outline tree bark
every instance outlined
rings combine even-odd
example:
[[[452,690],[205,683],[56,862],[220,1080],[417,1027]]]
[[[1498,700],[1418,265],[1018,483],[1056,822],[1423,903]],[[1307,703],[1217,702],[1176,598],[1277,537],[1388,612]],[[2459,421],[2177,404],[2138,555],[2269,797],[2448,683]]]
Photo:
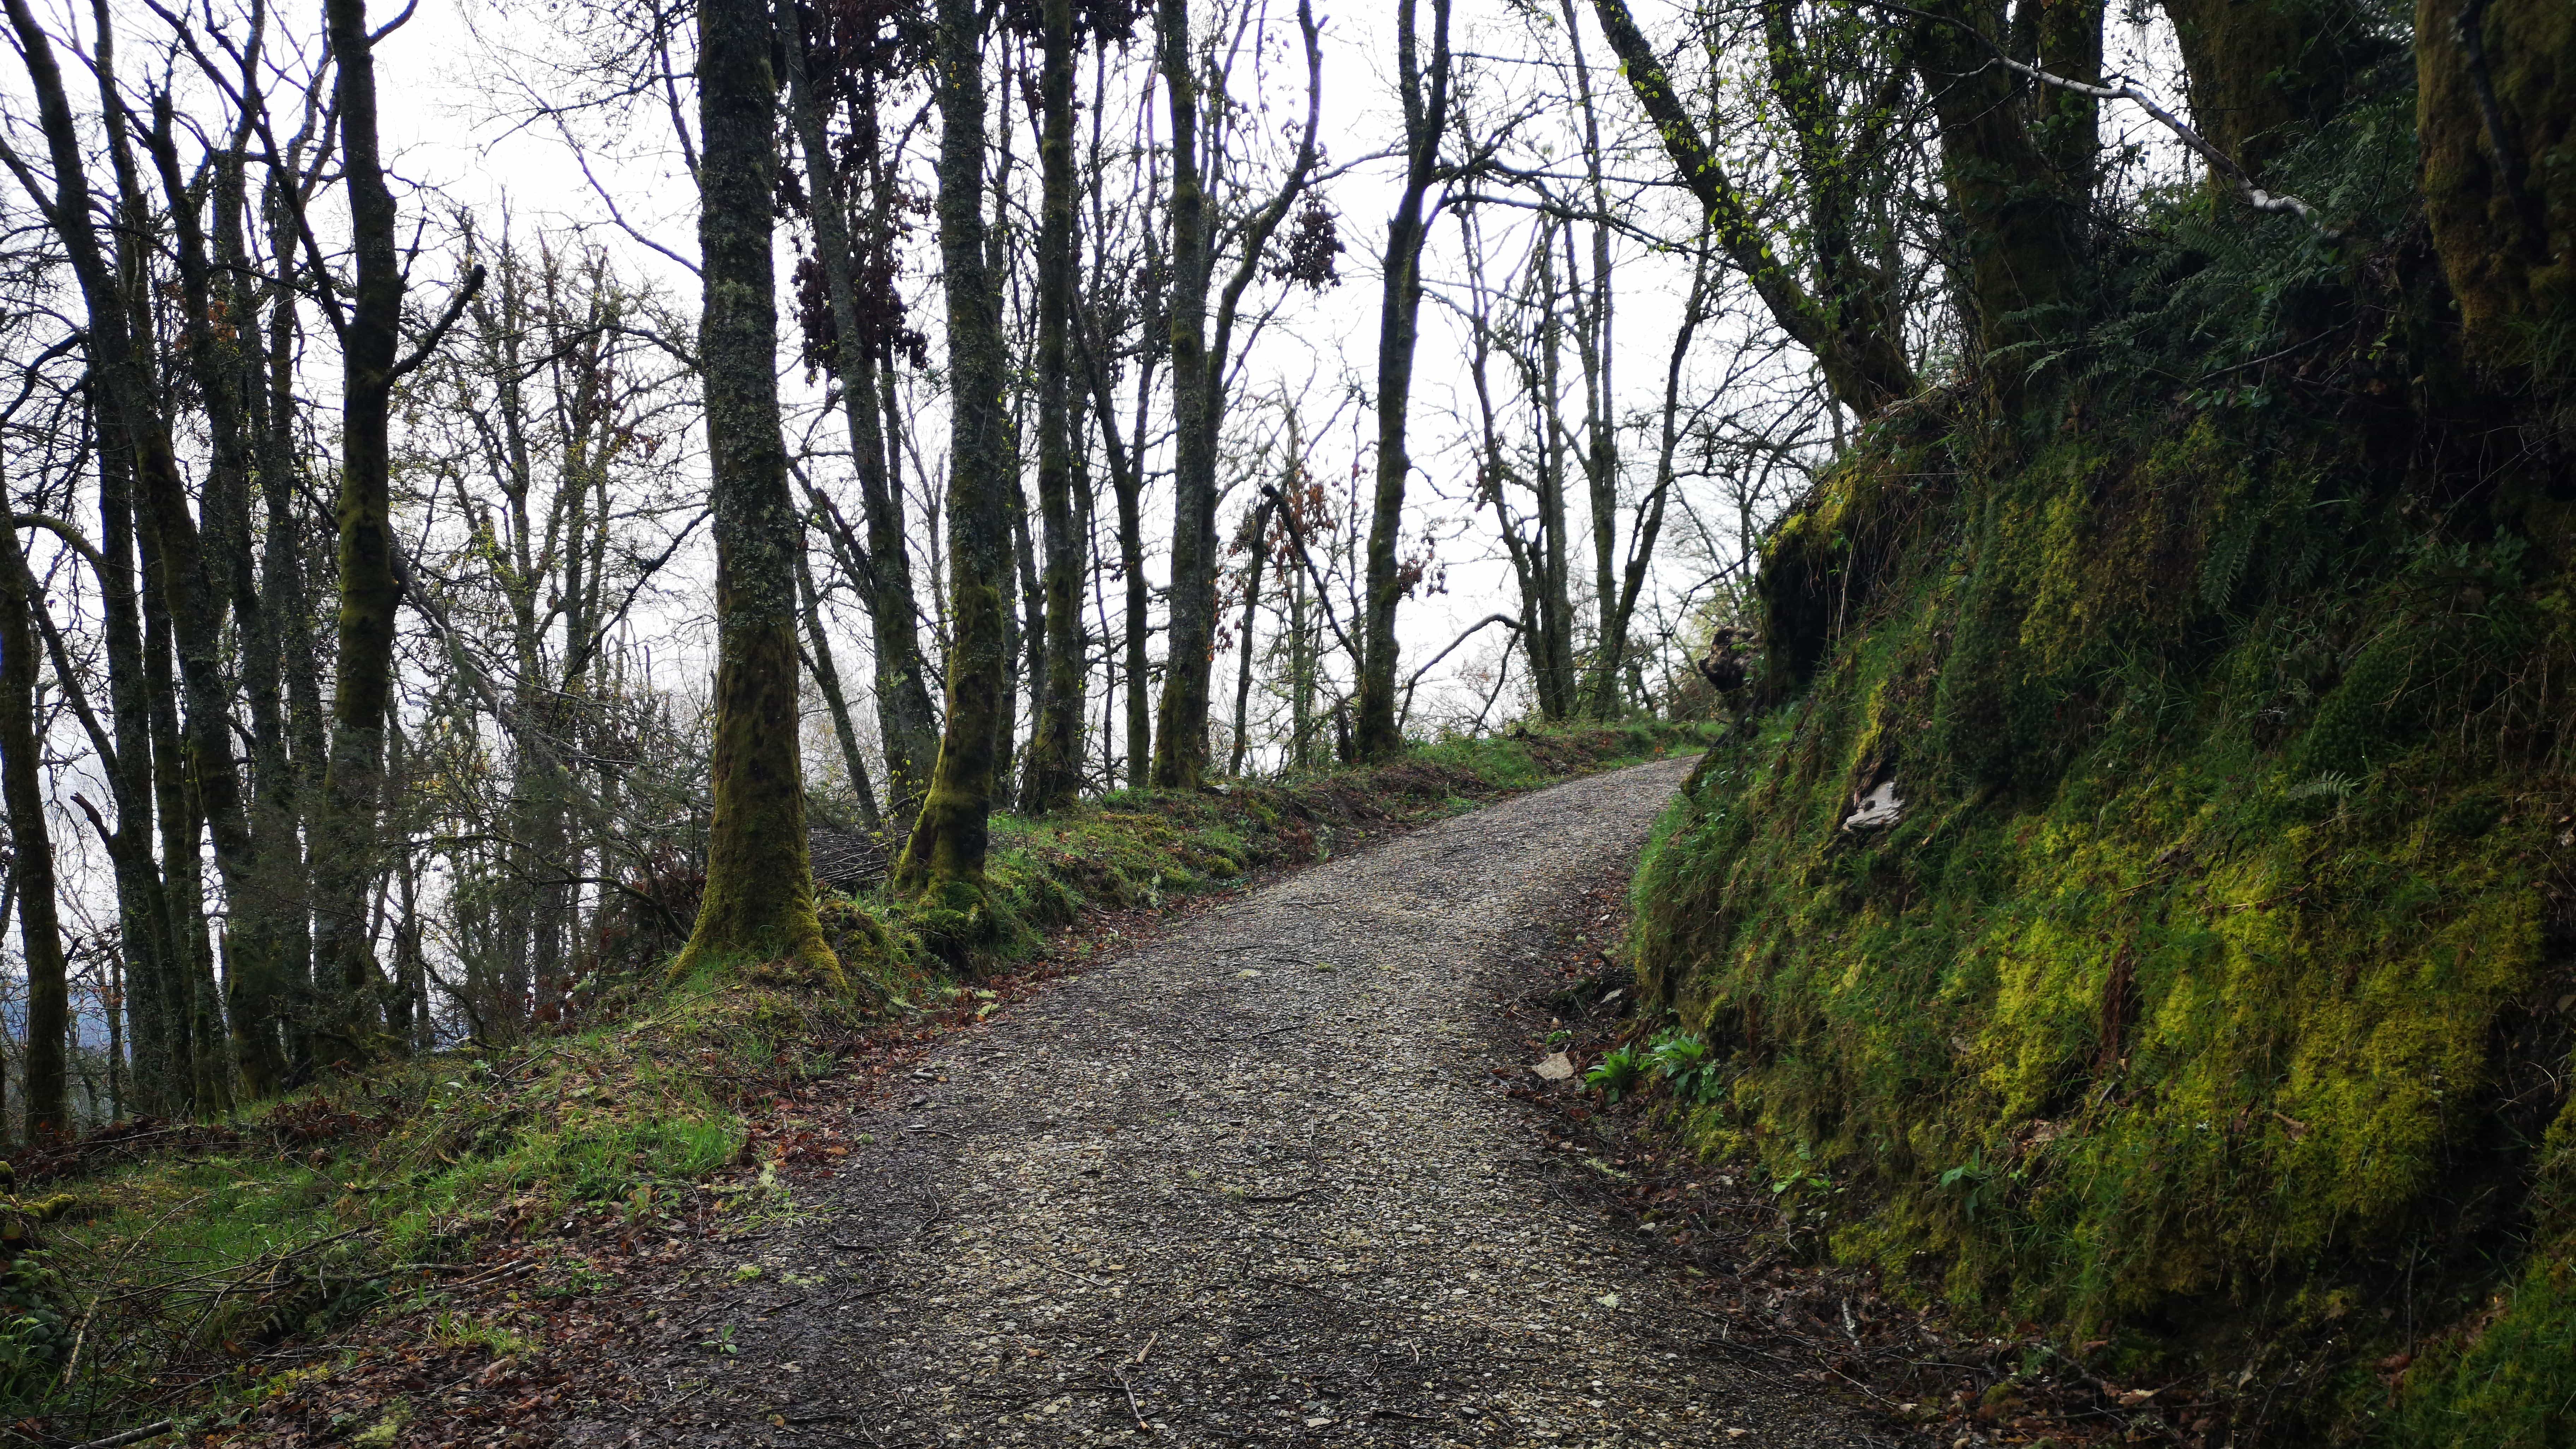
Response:
[[[248,668],[255,741],[282,741],[276,705],[274,662],[260,652],[266,631],[250,565],[248,503],[252,450],[244,403],[245,362],[237,345],[239,327],[217,328],[215,319],[243,317],[238,291],[241,184],[238,157],[219,158],[214,193],[218,229],[232,265],[218,278],[208,248],[197,195],[182,180],[173,134],[174,112],[166,92],[156,97],[148,148],[168,201],[181,279],[185,351],[204,409],[213,451],[203,487],[204,579],[184,591],[219,620],[228,604],[238,618],[253,666],[266,666],[267,689],[261,688],[262,668]],[[219,850],[230,845],[224,987],[233,1051],[246,1095],[258,1099],[284,1090],[288,1073],[281,1018],[285,1009],[284,936],[277,919],[303,902],[284,898],[264,861],[280,838],[257,793],[242,791],[238,783],[218,782],[214,789],[201,782],[211,813],[224,812],[216,828]],[[220,749],[225,772],[232,773],[230,742],[199,749]],[[204,690],[191,690],[191,716],[204,703]]]
[[[942,123],[937,202],[951,358],[952,427],[947,501],[952,640],[948,662],[944,731],[930,790],[895,873],[899,889],[938,895],[942,905],[964,912],[981,903],[997,750],[996,730],[1008,677],[1008,590],[1011,580],[1005,357],[998,289],[989,270],[983,209],[986,97],[981,68],[981,12],[974,0],[936,0],[935,82]]]
[[[830,645],[808,560],[801,549],[796,562],[798,586],[803,609],[809,668],[825,704],[861,816],[862,827],[872,833],[882,833],[885,823],[859,745]]]
[[[1074,139],[1074,0],[1043,0],[1040,135],[1041,204],[1037,264],[1038,333],[1036,351],[1038,450],[1037,485],[1043,535],[1045,672],[1020,804],[1023,813],[1040,814],[1070,806],[1079,795],[1087,666],[1081,617],[1082,540],[1075,527],[1070,326],[1076,286]]]
[[[2426,218],[2474,360],[2508,373],[2525,372],[2545,389],[2562,392],[2575,377],[2568,320],[2576,315],[2576,30],[2558,0],[2421,0],[2417,14],[2418,124]]]
[[[200,823],[211,821],[228,894],[246,900],[258,891],[228,729],[229,694],[220,637],[225,599],[209,589],[202,544],[182,481],[158,384],[136,230],[126,234],[112,262],[95,231],[82,135],[73,117],[50,41],[23,0],[5,2],[33,88],[54,174],[51,198],[30,187],[74,272],[88,317],[87,353],[102,401],[102,438],[127,444],[141,490],[148,579],[143,693],[152,728],[158,813],[164,836],[171,958],[188,980],[193,1096],[199,1111],[220,1110],[231,1098],[210,960],[203,939],[197,848]],[[122,216],[139,219],[149,211],[124,127],[110,126],[107,135]],[[100,33],[91,62],[105,99],[116,104],[111,33]],[[174,645],[189,704],[184,751],[169,666]],[[123,459],[102,478],[120,480]]]
[[[1941,132],[1943,179],[1959,223],[1968,276],[1966,289],[1992,388],[2005,411],[2016,410],[2033,380],[2030,349],[2067,329],[2065,310],[2078,295],[2083,257],[2080,211],[2053,181],[2051,168],[2017,100],[2015,75],[1990,61],[1991,52],[1977,37],[1998,41],[2003,19],[2000,0],[1931,0],[1928,18],[1914,22],[1911,46]]]
[[[821,984],[843,989],[847,982],[817,919],[805,816],[799,737],[796,563],[803,541],[790,494],[776,383],[777,328],[772,210],[778,157],[772,142],[777,88],[769,67],[773,23],[765,0],[705,0],[698,9],[702,308],[700,339],[717,562],[715,602],[718,640],[706,888],[691,938],[673,965],[675,975],[786,959]]]
[[[2354,0],[2164,0],[2163,7],[2174,26],[2183,61],[2194,125],[2205,138],[2253,174],[2320,124],[2342,99],[2347,81],[2364,67],[2372,22]],[[2439,45],[2459,7],[2447,0],[2422,7],[2433,15],[2433,29],[2418,28],[2418,44]],[[2058,70],[2080,80],[2092,76]]]
[[[1217,612],[1216,461],[1232,335],[1242,296],[1257,274],[1265,246],[1305,188],[1316,164],[1322,78],[1318,25],[1310,0],[1299,0],[1297,13],[1307,70],[1307,110],[1300,145],[1278,190],[1240,226],[1241,253],[1218,295],[1211,331],[1206,314],[1213,279],[1214,247],[1198,145],[1202,100],[1188,33],[1186,0],[1163,0],[1157,16],[1162,65],[1173,129],[1171,346],[1173,372],[1175,529],[1169,615],[1170,629],[1153,782],[1162,788],[1197,788],[1206,773]]]
[[[383,1018],[368,918],[369,887],[380,866],[377,830],[384,786],[385,736],[393,685],[393,650],[399,594],[390,512],[390,413],[405,288],[397,248],[395,207],[380,158],[372,45],[365,0],[324,0],[326,31],[336,59],[343,179],[351,216],[354,286],[342,336],[342,486],[336,510],[339,607],[329,755],[314,831],[316,985],[328,995],[317,1046],[324,1065],[364,1062],[377,1054]]]
[[[1247,749],[1248,703],[1251,684],[1255,634],[1263,568],[1269,551],[1268,524],[1275,504],[1266,498],[1256,508],[1244,533],[1250,553],[1246,568],[1245,600],[1240,628],[1240,648],[1232,724],[1232,742],[1226,774],[1232,777],[1240,777]]]
[[[1427,232],[1426,201],[1437,176],[1439,147],[1447,125],[1450,72],[1449,26],[1452,0],[1432,0],[1433,30],[1427,74],[1417,53],[1417,0],[1398,0],[1397,61],[1407,147],[1406,182],[1385,245],[1376,382],[1377,402],[1376,476],[1366,562],[1367,595],[1359,667],[1356,750],[1360,759],[1382,759],[1402,748],[1402,735],[1396,712],[1396,613],[1408,586],[1399,574],[1397,549],[1410,468],[1406,445],[1412,378],[1423,284],[1419,266]]]
[[[1157,37],[1169,119],[1171,268],[1168,345],[1172,375],[1175,517],[1171,551],[1166,668],[1157,718],[1152,784],[1163,789],[1196,789],[1206,771],[1209,686],[1214,636],[1216,566],[1213,387],[1206,361],[1206,308],[1212,261],[1199,152],[1199,84],[1186,0],[1158,0]]]
[[[34,585],[17,537],[17,524],[5,497],[0,495],[0,786],[12,839],[18,917],[27,989],[24,1071],[27,1136],[34,1142],[73,1134],[66,1078],[65,1038],[69,1020],[66,968],[60,933],[54,857],[44,803],[36,712],[37,660]]]
[[[909,820],[926,792],[937,749],[937,729],[917,629],[918,608],[900,504],[890,486],[889,443],[883,421],[880,369],[892,370],[887,339],[869,327],[859,308],[860,241],[851,225],[845,181],[830,144],[823,102],[810,71],[808,40],[791,4],[782,9],[783,45],[794,125],[806,166],[812,223],[836,333],[831,362],[838,377],[867,538],[864,569],[850,579],[868,606],[875,663],[875,691],[888,779],[885,804],[892,820]],[[865,258],[871,285],[881,285],[886,272],[888,199],[870,175],[874,197],[866,223]],[[855,145],[871,169],[879,164],[873,92],[865,85],[853,109]]]

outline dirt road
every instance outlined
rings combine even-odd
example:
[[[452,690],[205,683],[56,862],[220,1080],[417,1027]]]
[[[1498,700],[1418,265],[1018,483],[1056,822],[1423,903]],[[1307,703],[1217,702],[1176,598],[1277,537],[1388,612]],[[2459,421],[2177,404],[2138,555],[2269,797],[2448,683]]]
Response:
[[[804,1218],[743,1251],[721,1304],[635,1367],[671,1387],[651,1420],[583,1424],[579,1443],[849,1445],[1157,1443],[1176,1445],[1859,1445],[1874,1437],[1828,1401],[1780,1397],[1704,1347],[1715,1329],[1599,1215],[1554,1189],[1493,1069],[1529,1057],[1497,1055],[1494,1002],[1517,994],[1512,930],[1574,903],[1577,884],[1630,857],[1689,766],[1671,761],[1577,781],[1459,817],[1270,886],[937,1049],[823,1194],[804,1193]]]

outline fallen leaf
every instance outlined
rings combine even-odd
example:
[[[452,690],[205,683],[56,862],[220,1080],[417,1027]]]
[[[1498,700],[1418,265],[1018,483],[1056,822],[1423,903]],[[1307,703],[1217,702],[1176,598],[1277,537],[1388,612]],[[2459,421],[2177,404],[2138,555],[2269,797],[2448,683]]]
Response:
[[[1542,1079],[1552,1081],[1568,1080],[1575,1075],[1575,1069],[1566,1054],[1560,1050],[1530,1068]]]

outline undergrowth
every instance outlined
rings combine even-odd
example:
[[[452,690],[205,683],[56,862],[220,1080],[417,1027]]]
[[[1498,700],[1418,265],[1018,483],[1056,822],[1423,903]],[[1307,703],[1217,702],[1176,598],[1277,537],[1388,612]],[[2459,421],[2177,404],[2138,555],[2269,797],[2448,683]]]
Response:
[[[992,930],[969,942],[925,932],[922,908],[878,891],[825,898],[822,916],[854,978],[849,994],[818,992],[789,970],[754,967],[668,982],[659,959],[640,959],[584,983],[551,1033],[501,1047],[474,1043],[329,1081],[223,1123],[121,1123],[71,1148],[19,1157],[19,1196],[0,1200],[0,1421],[68,1440],[175,1413],[209,1423],[332,1363],[331,1337],[377,1309],[435,1305],[444,1292],[533,1265],[520,1251],[572,1233],[645,1240],[681,1232],[735,1235],[797,1209],[763,1161],[760,1123],[778,1102],[868,1052],[919,1042],[1002,1004],[981,981],[1038,952],[1049,933],[1086,912],[1149,909],[1230,886],[1257,869],[1325,858],[1378,830],[1568,776],[1704,745],[1705,726],[1640,721],[1438,742],[1386,766],[1186,795],[1123,793],[1045,819],[997,818],[991,867]],[[463,1315],[435,1314],[432,1334],[498,1358],[535,1349]]]

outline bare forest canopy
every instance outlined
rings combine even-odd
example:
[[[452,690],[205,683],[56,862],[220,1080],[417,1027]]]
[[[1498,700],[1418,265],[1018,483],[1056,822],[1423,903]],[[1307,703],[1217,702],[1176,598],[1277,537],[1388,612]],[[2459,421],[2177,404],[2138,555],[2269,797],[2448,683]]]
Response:
[[[1935,400],[2025,429],[2056,427],[2105,311],[2102,262],[2181,206],[2264,248],[2339,247],[2370,199],[2294,195],[2275,170],[2351,94],[2404,95],[2437,60],[2409,14],[2376,1],[1742,0],[1687,6],[1406,0],[1338,15],[1309,0],[585,0],[396,10],[361,0],[5,0],[11,59],[0,93],[0,762],[6,765],[12,1131],[71,1135],[119,1114],[208,1115],[383,1056],[539,1030],[603,973],[776,964],[839,987],[865,972],[817,918],[816,889],[890,891],[955,951],[1006,930],[983,884],[995,814],[1382,759],[1418,740],[1510,722],[1704,711],[1741,685],[1759,539],[1836,459]],[[2487,269],[2475,317],[2532,307],[2540,282]],[[2505,168],[2549,237],[2564,198]],[[425,180],[465,133],[483,162]]]

